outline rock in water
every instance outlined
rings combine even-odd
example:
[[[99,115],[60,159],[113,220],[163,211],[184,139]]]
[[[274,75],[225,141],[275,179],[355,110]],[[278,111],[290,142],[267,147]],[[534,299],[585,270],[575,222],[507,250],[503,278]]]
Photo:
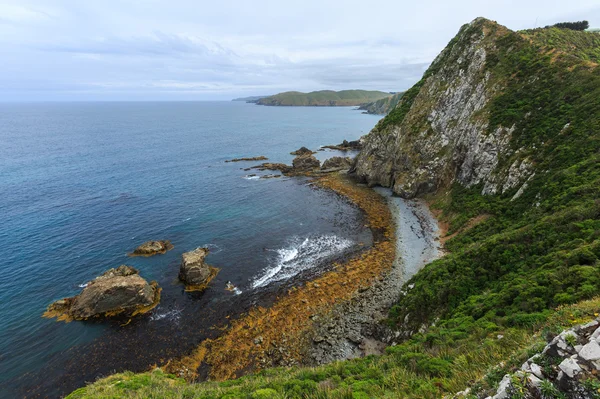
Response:
[[[303,146],[297,150],[290,153],[292,155],[306,155],[312,154],[316,153]]]
[[[323,170],[337,170],[350,169],[352,165],[353,160],[349,157],[340,157],[336,156],[325,160],[321,168]]]
[[[185,283],[186,287],[186,291],[201,291],[205,289],[213,278],[214,278],[220,270],[207,264],[203,261],[209,252],[208,248],[198,248],[193,251],[187,252],[182,255],[182,260],[179,275],[179,279]]]
[[[169,240],[156,241],[152,240],[153,241],[148,241],[137,247],[129,256],[152,256],[158,254],[163,254],[170,250],[174,248],[174,247]]]
[[[315,158],[312,154],[308,154],[302,155],[296,157],[293,161],[293,168],[295,172],[302,171],[309,171],[320,167],[320,161]]]
[[[43,316],[67,321],[88,319],[94,317],[107,317],[119,315],[130,316],[147,312],[153,308],[159,303],[161,290],[156,282],[148,282],[140,276],[138,270],[130,266],[124,265],[111,269],[87,284],[80,294],[74,297],[65,298],[55,302],[49,306]]]

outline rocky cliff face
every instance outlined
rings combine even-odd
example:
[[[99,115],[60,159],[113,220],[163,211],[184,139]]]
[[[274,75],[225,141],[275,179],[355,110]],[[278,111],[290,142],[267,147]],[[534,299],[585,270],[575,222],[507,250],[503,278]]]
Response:
[[[519,35],[504,27],[480,17],[461,28],[458,34],[434,61],[420,82],[406,92],[395,109],[374,128],[364,139],[364,149],[356,159],[355,173],[370,184],[392,187],[396,194],[408,198],[435,191],[456,181],[467,187],[482,184],[482,194],[502,193],[523,185],[534,172],[534,167],[525,157],[515,153],[509,145],[514,126],[500,126],[490,131],[488,104],[502,91],[505,83],[504,77],[496,76],[489,68],[490,60],[496,60],[499,39],[508,35]]]

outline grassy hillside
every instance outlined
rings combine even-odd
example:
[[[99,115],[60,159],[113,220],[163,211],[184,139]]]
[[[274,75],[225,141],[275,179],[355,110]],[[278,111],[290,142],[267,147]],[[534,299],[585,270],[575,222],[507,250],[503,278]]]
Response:
[[[600,75],[597,34],[549,28],[499,34],[492,51],[485,57],[485,74],[491,83],[503,87],[481,113],[487,115],[486,134],[493,134],[498,126],[513,127],[509,138],[512,156],[527,154],[536,170],[520,196],[515,196],[517,187],[502,194],[482,195],[481,186],[466,188],[454,183],[426,197],[448,227],[447,246],[450,252],[447,256],[429,264],[406,284],[404,294],[390,312],[388,323],[400,336],[398,344],[387,348],[387,354],[312,368],[273,369],[232,381],[188,384],[160,372],[116,375],[74,392],[69,398],[380,398],[437,398],[471,387],[473,393],[485,394],[508,371],[518,369],[523,361],[542,347],[548,334],[556,333],[564,326],[584,322],[600,312],[600,193]],[[378,129],[392,129],[402,123],[415,98],[425,95],[422,80],[408,91],[394,110],[378,124]],[[440,67],[439,61],[424,75],[424,81]],[[513,162],[511,157],[499,162]]]
[[[366,104],[360,106],[359,109],[367,111],[367,113],[372,114],[381,114],[383,115],[389,113],[393,109],[394,109],[401,99],[405,92],[400,92],[388,97],[383,98],[373,102]]]
[[[293,92],[286,92],[263,98],[256,102],[260,105],[283,106],[354,106],[375,101],[392,95],[391,94],[379,91],[351,90],[336,91],[324,90],[306,93],[291,91]]]

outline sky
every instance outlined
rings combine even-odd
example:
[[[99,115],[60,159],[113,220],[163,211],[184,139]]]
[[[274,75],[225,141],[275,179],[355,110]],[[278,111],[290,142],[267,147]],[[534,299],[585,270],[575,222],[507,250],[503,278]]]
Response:
[[[338,1],[328,0],[274,1],[266,0],[0,0],[0,101],[189,100],[228,100],[239,96],[266,95],[291,90],[297,91],[356,89],[404,91],[417,81],[430,63],[458,31],[461,25],[481,16],[494,20],[514,30],[543,26],[558,22],[588,19],[593,27],[600,27],[600,2],[596,0],[465,0],[443,1],[421,0]]]

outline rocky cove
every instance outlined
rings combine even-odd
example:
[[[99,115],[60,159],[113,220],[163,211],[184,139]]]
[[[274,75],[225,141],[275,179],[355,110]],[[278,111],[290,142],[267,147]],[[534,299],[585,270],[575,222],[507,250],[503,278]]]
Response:
[[[248,372],[275,366],[312,365],[376,353],[394,338],[393,334],[385,329],[381,323],[394,300],[401,292],[403,284],[423,266],[440,255],[438,231],[436,221],[424,202],[406,200],[391,196],[390,190],[382,189],[376,191],[356,182],[348,173],[351,162],[339,157],[325,162],[321,170],[310,150],[300,148],[292,166],[267,164],[259,165],[258,169],[281,170],[285,175],[310,177],[315,187],[330,190],[348,199],[363,212],[374,237],[373,246],[323,268],[321,274],[307,281],[292,285],[268,307],[255,307],[232,323],[220,337],[203,341],[190,355],[169,362],[165,369],[190,381],[206,378],[220,380],[238,377]]]

